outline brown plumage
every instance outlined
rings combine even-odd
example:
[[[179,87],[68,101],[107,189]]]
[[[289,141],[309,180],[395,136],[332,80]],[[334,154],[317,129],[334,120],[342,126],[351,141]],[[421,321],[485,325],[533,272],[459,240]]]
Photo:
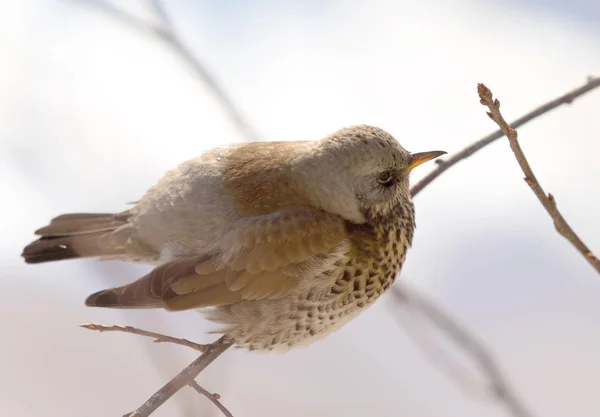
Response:
[[[54,218],[48,226],[39,229],[34,233],[41,237],[24,248],[22,255],[27,263],[38,263],[72,258],[97,256],[101,253],[106,256],[122,254],[118,248],[103,244],[104,238],[108,237],[110,233],[127,223],[127,215],[80,213],[62,215]]]
[[[26,247],[22,255],[31,263],[79,257],[93,257],[150,263],[157,266],[150,273],[130,284],[92,294],[85,302],[90,306],[121,308],[163,308],[173,311],[210,307],[205,313],[208,318],[225,326],[220,331],[236,344],[253,349],[283,348],[312,341],[338,328],[376,300],[391,284],[401,268],[414,233],[414,209],[409,191],[408,176],[412,168],[444,152],[409,154],[386,131],[370,126],[357,126],[341,130],[319,141],[239,144],[209,151],[169,172],[130,210],[121,214],[76,214],[57,217],[48,226],[37,231],[41,238]]]

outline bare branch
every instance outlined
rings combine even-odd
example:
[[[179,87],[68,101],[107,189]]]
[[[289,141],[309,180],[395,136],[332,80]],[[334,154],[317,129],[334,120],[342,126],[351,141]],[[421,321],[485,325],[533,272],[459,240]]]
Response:
[[[167,13],[161,0],[149,0],[152,6],[155,14],[160,20],[164,28],[168,28],[171,32],[175,31],[171,20]]]
[[[557,208],[556,202],[553,195],[545,192],[536,178],[519,144],[517,131],[509,126],[503,117],[499,109],[500,103],[498,99],[493,99],[492,92],[483,84],[478,84],[478,92],[481,104],[489,108],[488,116],[497,123],[503,133],[508,139],[512,150],[525,176],[525,180],[547,212],[553,220],[556,230],[572,244],[596,270],[600,274],[600,261],[583,242],[568,224]]]
[[[392,287],[392,293],[398,301],[416,309],[426,317],[452,340],[470,354],[479,364],[481,368],[488,378],[492,389],[492,396],[507,409],[510,414],[515,417],[532,417],[533,415],[516,395],[493,358],[483,345],[470,335],[468,331],[433,303],[420,296],[416,292],[407,290],[408,288],[397,285]]]
[[[230,412],[218,401],[217,394],[211,394],[196,384],[195,379],[205,368],[230,347],[233,343],[227,342],[223,336],[213,343],[206,345],[201,345],[193,342],[139,329],[129,326],[121,326],[119,325],[107,326],[99,324],[83,324],[81,327],[102,332],[107,331],[116,331],[140,335],[155,338],[155,342],[166,342],[183,345],[204,353],[195,360],[154,394],[141,406],[134,412],[126,414],[124,417],[147,417],[151,414],[163,404],[178,391],[185,386],[189,385],[204,395],[206,395],[227,417],[232,417]]]
[[[440,159],[436,168],[411,188],[411,194],[414,196],[433,181],[445,171],[457,163],[467,158],[486,146],[500,138],[504,135],[502,130],[497,130],[468,146],[454,155],[445,160]],[[516,128],[558,107],[563,104],[571,104],[575,99],[600,86],[600,77],[589,77],[587,82],[582,86],[559,97],[537,108],[512,122],[511,127]]]
[[[140,329],[130,326],[125,326],[117,325],[107,326],[100,324],[92,323],[88,323],[80,326],[80,327],[101,332],[110,331],[115,331],[140,335],[152,338],[155,338],[154,343],[171,343],[184,346],[189,347],[200,352],[205,352],[205,351],[209,345],[204,345],[189,341],[188,339],[177,338],[161,334]]]
[[[162,26],[158,26],[129,14],[118,8],[109,2],[102,0],[78,0],[80,3],[89,5],[97,8],[129,28],[136,30],[142,33],[160,37],[164,37],[168,35]]]
[[[213,93],[234,125],[246,140],[255,141],[260,141],[261,137],[244,117],[242,112],[221,85],[217,79],[183,42],[175,32],[160,0],[152,0],[153,10],[161,22],[160,27],[125,12],[104,0],[78,0],[83,4],[93,6],[127,26],[144,34],[154,36],[167,44],[191,69],[202,82],[211,89]]]
[[[225,341],[224,336],[215,342],[207,346],[205,352],[201,355],[170,381],[154,394],[141,406],[133,412],[125,415],[124,417],[147,417],[151,414],[163,404],[178,391],[185,386],[190,384],[203,370],[232,345],[231,343]]]
[[[219,401],[220,395],[215,393],[211,393],[206,390],[199,385],[194,379],[189,384],[189,386],[196,390],[200,394],[206,397],[218,407],[226,417],[233,417],[230,411]]]
[[[402,325],[407,334],[409,335],[427,358],[440,372],[450,380],[454,381],[462,390],[465,395],[473,397],[489,399],[490,396],[489,387],[482,388],[481,383],[471,376],[466,366],[450,356],[435,340],[427,335],[428,333],[423,330],[424,320],[429,320],[422,313],[415,308],[405,310],[412,315],[404,320],[400,314],[394,313],[394,318],[398,324]],[[399,298],[399,294],[393,292],[394,297]]]

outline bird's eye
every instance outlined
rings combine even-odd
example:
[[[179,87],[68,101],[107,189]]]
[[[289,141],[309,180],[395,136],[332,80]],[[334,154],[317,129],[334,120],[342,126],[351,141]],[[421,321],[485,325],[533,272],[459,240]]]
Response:
[[[381,184],[384,185],[389,185],[393,181],[393,177],[390,171],[384,171],[378,175],[377,181]]]

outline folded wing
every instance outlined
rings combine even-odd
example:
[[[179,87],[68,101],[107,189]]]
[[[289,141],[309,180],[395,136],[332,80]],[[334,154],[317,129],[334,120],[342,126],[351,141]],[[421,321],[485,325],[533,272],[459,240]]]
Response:
[[[340,217],[318,210],[306,208],[295,208],[261,216],[241,218],[232,228],[232,232],[224,236],[219,243],[221,250],[217,253],[179,259],[159,266],[145,276],[130,284],[92,294],[86,301],[86,305],[117,308],[165,308],[169,310],[181,310],[230,304],[240,301],[282,297],[297,287],[301,279],[303,270],[310,267],[311,260],[329,253],[346,239],[344,222]]]

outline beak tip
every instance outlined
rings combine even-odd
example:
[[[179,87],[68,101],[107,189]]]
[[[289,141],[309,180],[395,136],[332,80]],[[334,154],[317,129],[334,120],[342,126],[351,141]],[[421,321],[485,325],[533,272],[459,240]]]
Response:
[[[417,153],[412,154],[413,160],[408,169],[412,169],[419,165],[423,164],[423,163],[441,156],[448,153],[445,151],[431,151],[427,152]]]

